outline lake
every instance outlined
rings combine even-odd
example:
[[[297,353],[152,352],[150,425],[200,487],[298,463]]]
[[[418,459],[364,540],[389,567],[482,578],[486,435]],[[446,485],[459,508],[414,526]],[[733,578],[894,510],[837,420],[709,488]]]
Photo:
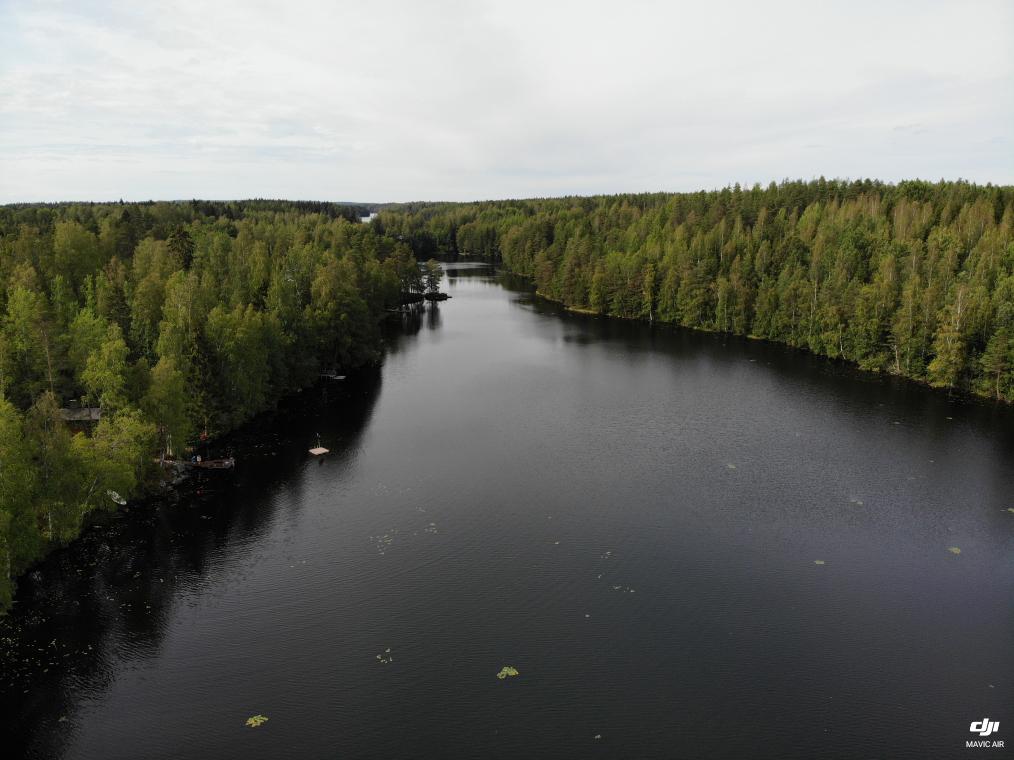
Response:
[[[1000,720],[999,740],[1014,741],[1014,410],[855,370],[799,351],[745,339],[570,314],[481,265],[448,265],[447,301],[402,320],[382,367],[301,394],[229,439],[238,471],[192,483],[171,498],[105,518],[23,580],[14,612],[0,624],[0,689],[5,757],[58,758],[503,757],[740,758],[967,757],[971,721]],[[319,460],[307,453],[318,433],[331,454]],[[255,714],[269,718],[258,728],[245,726]]]

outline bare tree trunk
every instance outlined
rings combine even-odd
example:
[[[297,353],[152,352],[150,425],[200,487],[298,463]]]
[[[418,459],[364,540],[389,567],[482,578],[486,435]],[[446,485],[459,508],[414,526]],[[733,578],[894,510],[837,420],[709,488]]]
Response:
[[[52,361],[49,347],[48,334],[43,330],[43,347],[45,352],[47,363],[47,373],[50,391],[55,397]]]

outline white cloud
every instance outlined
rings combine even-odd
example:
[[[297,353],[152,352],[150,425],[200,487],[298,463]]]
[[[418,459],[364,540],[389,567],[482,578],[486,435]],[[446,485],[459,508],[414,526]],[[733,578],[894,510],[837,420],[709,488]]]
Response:
[[[687,190],[792,177],[841,176],[956,178],[1007,183],[1014,181],[1014,47],[1010,43],[1014,5],[1007,2],[629,2],[428,2],[344,3],[182,0],[158,4],[77,2],[9,2],[0,6],[0,202],[21,200],[275,197],[362,200],[455,199],[650,190]]]

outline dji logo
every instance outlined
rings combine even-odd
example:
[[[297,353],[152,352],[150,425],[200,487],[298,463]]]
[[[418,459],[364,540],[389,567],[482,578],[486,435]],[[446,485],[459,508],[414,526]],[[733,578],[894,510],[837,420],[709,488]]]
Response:
[[[981,721],[972,722],[970,726],[970,732],[977,733],[982,737],[986,737],[997,731],[998,731],[999,725],[998,721],[990,721],[988,718]]]

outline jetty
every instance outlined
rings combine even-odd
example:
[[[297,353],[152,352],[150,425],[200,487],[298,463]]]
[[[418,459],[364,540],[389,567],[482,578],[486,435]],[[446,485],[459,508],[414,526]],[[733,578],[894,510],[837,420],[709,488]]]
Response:
[[[321,446],[320,436],[318,432],[317,437],[317,446],[309,449],[309,453],[315,456],[320,456],[329,453],[329,449],[325,448]]]

